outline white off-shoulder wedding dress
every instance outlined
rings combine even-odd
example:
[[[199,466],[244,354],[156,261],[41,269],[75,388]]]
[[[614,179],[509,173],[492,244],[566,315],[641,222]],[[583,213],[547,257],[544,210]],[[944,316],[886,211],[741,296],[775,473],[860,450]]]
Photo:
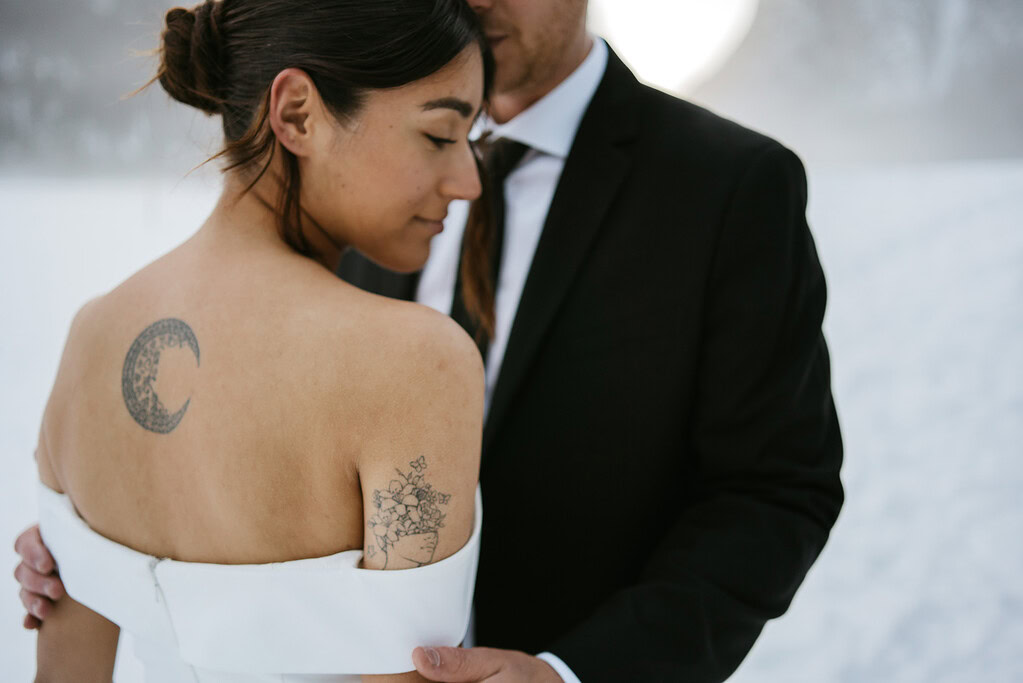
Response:
[[[411,651],[421,645],[458,645],[467,633],[478,560],[482,513],[481,490],[476,490],[474,527],[469,541],[452,556],[417,568],[385,571],[358,568],[363,551],[356,549],[320,558],[256,565],[223,565],[183,562],[146,555],[112,541],[92,530],[77,513],[68,497],[39,484],[40,528],[44,541],[55,558],[68,594],[134,636],[136,654],[145,666],[147,682],[166,683],[184,681],[205,683],[358,681],[360,674],[412,671]]]

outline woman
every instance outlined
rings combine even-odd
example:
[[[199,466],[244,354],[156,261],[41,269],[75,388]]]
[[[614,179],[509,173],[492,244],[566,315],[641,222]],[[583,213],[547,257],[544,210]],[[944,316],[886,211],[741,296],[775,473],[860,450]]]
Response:
[[[451,200],[476,198],[481,192],[476,160],[466,136],[484,98],[491,60],[474,14],[462,0],[227,0],[209,1],[191,10],[172,9],[166,17],[158,79],[170,96],[224,119],[225,192],[196,235],[81,310],[74,319],[42,425],[38,449],[42,534],[57,559],[70,599],[63,599],[38,633],[39,680],[111,680],[120,625],[132,631],[149,676],[159,680],[282,680],[278,674],[400,674],[383,680],[417,680],[410,648],[433,636],[455,646],[465,632],[478,548],[478,478],[483,388],[482,362],[473,341],[451,319],[418,305],[377,297],[340,282],[332,273],[344,249],[355,248],[385,267],[406,272],[421,268]],[[469,264],[466,284],[478,318],[487,318],[486,274]]]

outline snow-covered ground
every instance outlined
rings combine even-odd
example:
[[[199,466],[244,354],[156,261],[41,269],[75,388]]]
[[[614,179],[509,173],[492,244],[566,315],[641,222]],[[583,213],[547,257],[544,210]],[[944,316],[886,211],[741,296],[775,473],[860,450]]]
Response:
[[[829,544],[786,615],[769,626],[733,680],[743,682],[1023,682],[1023,363],[1023,161],[876,167],[812,168],[810,216],[831,289],[826,329],[832,350],[835,391],[845,437],[847,502]],[[67,327],[77,306],[188,236],[216,200],[217,180],[205,171],[184,180],[0,180],[0,304],[3,318],[0,360],[0,567],[14,568],[13,537],[35,518],[33,449],[42,408],[52,381]],[[30,680],[34,665],[34,635],[23,631],[16,586],[9,573],[0,583],[0,671],[4,680]],[[126,656],[116,678],[123,683],[141,680],[137,669]]]

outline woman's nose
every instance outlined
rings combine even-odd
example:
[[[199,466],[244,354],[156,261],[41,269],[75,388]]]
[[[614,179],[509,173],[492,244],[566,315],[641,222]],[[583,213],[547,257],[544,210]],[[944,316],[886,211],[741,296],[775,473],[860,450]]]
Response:
[[[443,182],[441,189],[442,194],[453,199],[460,199],[471,200],[480,196],[482,189],[481,184],[479,162],[470,147],[466,146],[463,153],[459,157],[457,164]]]

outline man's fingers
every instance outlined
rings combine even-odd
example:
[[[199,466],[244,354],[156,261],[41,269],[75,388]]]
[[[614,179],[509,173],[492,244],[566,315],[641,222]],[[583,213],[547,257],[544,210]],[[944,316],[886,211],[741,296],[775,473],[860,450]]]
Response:
[[[53,603],[49,599],[30,593],[24,589],[20,589],[19,595],[23,605],[30,615],[35,617],[44,622],[50,615],[54,607]]]
[[[46,576],[37,572],[22,561],[15,569],[14,576],[22,588],[30,593],[56,600],[63,596],[64,592],[62,583],[55,576]]]
[[[467,683],[481,681],[500,672],[504,662],[502,651],[490,648],[472,648],[468,649],[448,647],[426,648],[419,647],[413,651],[413,661],[418,672],[429,680],[453,683]]]
[[[42,541],[38,525],[34,525],[25,530],[15,541],[15,550],[28,565],[43,574],[49,574],[55,570],[55,562]]]

